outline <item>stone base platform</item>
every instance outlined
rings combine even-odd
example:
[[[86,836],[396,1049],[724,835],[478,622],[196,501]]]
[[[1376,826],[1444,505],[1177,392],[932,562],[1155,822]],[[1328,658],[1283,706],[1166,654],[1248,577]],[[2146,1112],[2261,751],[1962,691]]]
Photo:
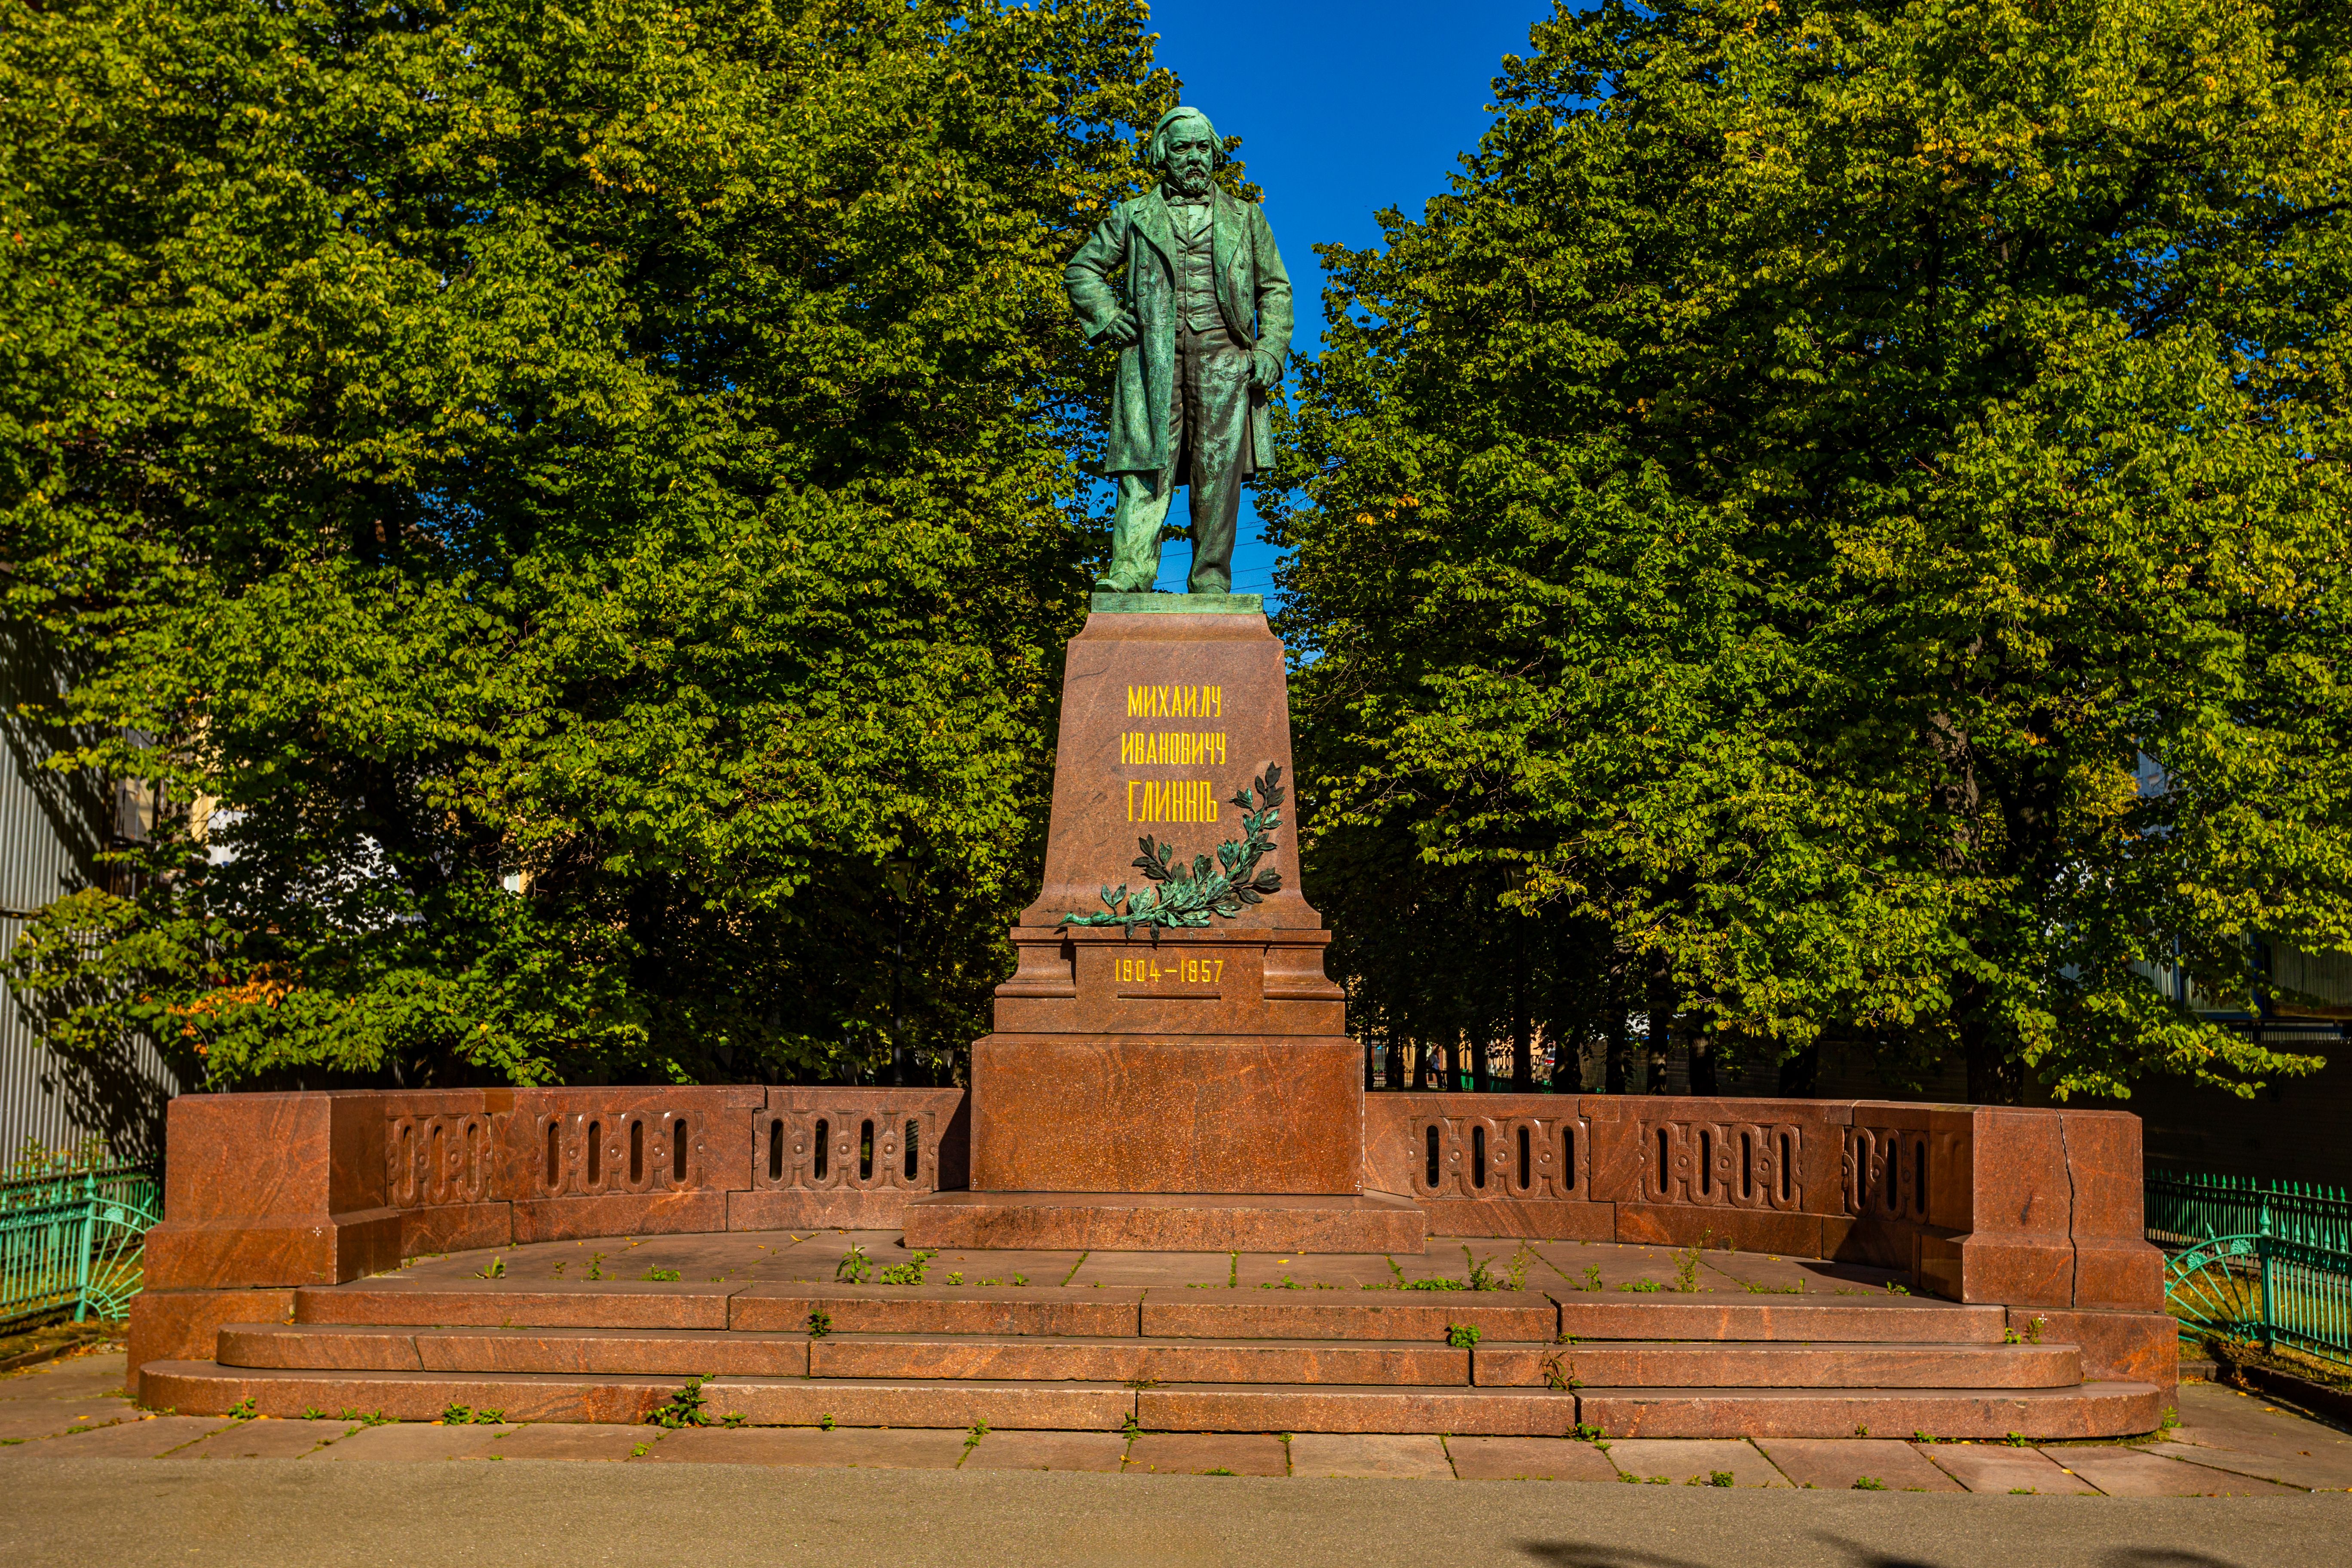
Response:
[[[1374,1192],[1349,1196],[1060,1193],[947,1192],[909,1204],[903,1220],[906,1245],[911,1248],[1033,1249],[1162,1253],[1238,1252],[1256,1253],[1421,1255],[1425,1246],[1425,1220],[1420,1208],[1409,1199]]]
[[[602,1238],[454,1253],[342,1285],[293,1289],[282,1301],[223,1291],[217,1316],[134,1308],[131,1339],[142,1401],[184,1415],[358,1411],[428,1421],[458,1405],[474,1420],[642,1424],[698,1376],[707,1416],[769,1426],[1337,1433],[1641,1437],[2110,1437],[2152,1430],[2170,1397],[2176,1325],[2159,1314],[2054,1312],[1919,1299],[1887,1269],[1753,1254],[1606,1244],[1442,1239],[1423,1256],[1069,1247],[1011,1250],[910,1246],[898,1233],[824,1231]]]

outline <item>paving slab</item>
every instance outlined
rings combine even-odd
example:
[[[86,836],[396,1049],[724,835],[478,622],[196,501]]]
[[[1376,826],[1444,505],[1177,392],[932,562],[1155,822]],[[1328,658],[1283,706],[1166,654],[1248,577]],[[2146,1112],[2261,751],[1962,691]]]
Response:
[[[1590,1443],[1564,1437],[1456,1436],[1445,1439],[1456,1476],[1463,1479],[1504,1479],[1615,1481],[1618,1471],[1604,1454]]]
[[[74,1432],[70,1436],[0,1447],[0,1457],[155,1458],[226,1426],[226,1419],[215,1416],[150,1416]]]
[[[0,1377],[0,1404],[19,1399],[79,1399],[126,1395],[127,1363],[123,1352],[114,1352],[72,1356]]]
[[[1610,1441],[1606,1455],[1621,1473],[1646,1482],[1661,1479],[1678,1485],[1696,1478],[1698,1485],[1709,1485],[1717,1473],[1729,1473],[1734,1486],[1788,1489],[1791,1484],[1754,1445],[1743,1439],[1626,1439]]]
[[[170,1458],[182,1459],[300,1458],[355,1430],[351,1424],[330,1421],[261,1419],[234,1422],[198,1441],[171,1453]]]
[[[1284,1476],[1289,1474],[1289,1447],[1278,1435],[1260,1433],[1185,1433],[1158,1432],[1139,1435],[1127,1452],[1127,1473],[1188,1474],[1228,1473],[1243,1476]]]
[[[2352,1436],[2290,1413],[2264,1399],[2220,1385],[2190,1383],[2180,1386],[2175,1398],[2179,1422],[2168,1436],[2170,1441],[2285,1459],[2315,1460],[2322,1469],[2332,1462],[2345,1478],[2337,1486],[2352,1486]]]
[[[1117,1473],[1121,1469],[1129,1440],[1121,1434],[1114,1432],[1009,1431],[990,1433],[971,1448],[961,1468],[967,1469],[1016,1469]]]
[[[506,1426],[450,1426],[429,1423],[394,1423],[363,1428],[308,1457],[315,1460],[411,1462],[451,1459],[468,1456],[512,1428]]]
[[[1441,1437],[1422,1435],[1336,1434],[1301,1433],[1291,1438],[1292,1474],[1298,1476],[1454,1479],[1454,1473]]]
[[[0,1441],[25,1441],[51,1436],[73,1430],[92,1428],[135,1417],[141,1413],[127,1400],[23,1400],[0,1405]]]
[[[2232,1474],[2280,1482],[2299,1489],[2313,1491],[2352,1491],[2352,1476],[2347,1476],[2346,1465],[2331,1457],[2282,1457],[2185,1443],[2158,1442],[2141,1446],[2144,1452]]]
[[[516,1426],[464,1457],[477,1458],[623,1461],[633,1457],[633,1451],[660,1434],[655,1428],[585,1423],[538,1423]]]
[[[1759,1441],[1756,1445],[1793,1486],[1820,1489],[1878,1489],[1857,1486],[1865,1477],[1888,1490],[1956,1492],[1966,1489],[1944,1471],[1925,1458],[1910,1443],[1891,1439],[1822,1439],[1777,1438]]]
[[[2092,1494],[2098,1489],[2033,1448],[1962,1445],[1934,1445],[1922,1451],[1971,1493],[2003,1493],[2027,1491],[2042,1495]]]
[[[2123,1447],[2084,1447],[2044,1449],[2044,1455],[2108,1496],[2122,1497],[2294,1495],[2302,1489]]]
[[[646,1462],[808,1466],[852,1468],[952,1469],[962,1460],[968,1434],[961,1429],[770,1428],[697,1428],[669,1433],[646,1455]]]

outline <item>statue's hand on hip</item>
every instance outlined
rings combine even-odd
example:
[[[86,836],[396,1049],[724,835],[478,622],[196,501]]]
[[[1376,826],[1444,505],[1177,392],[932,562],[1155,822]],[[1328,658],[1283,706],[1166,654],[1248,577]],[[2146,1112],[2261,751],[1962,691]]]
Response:
[[[1263,389],[1271,390],[1281,381],[1284,372],[1284,356],[1277,351],[1260,348],[1253,351],[1252,374],[1254,384]]]
[[[1103,326],[1097,335],[1100,340],[1117,348],[1124,348],[1135,344],[1139,339],[1139,325],[1132,310],[1122,306]]]

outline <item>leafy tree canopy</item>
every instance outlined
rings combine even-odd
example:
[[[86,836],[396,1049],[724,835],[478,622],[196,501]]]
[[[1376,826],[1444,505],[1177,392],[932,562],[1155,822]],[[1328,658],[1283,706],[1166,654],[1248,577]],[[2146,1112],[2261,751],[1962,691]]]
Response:
[[[1081,391],[1098,378],[1062,300],[1060,268],[1086,223],[1137,184],[1134,132],[1174,101],[1135,0],[590,0],[586,6],[355,0],[12,0],[0,32],[0,416],[6,610],[73,679],[49,718],[114,737],[68,753],[74,766],[161,781],[177,816],[112,880],[53,905],[16,953],[16,982],[60,1045],[99,1047],[144,1029],[224,1086],[344,1072],[415,1082],[745,1078],[860,1070],[902,1009],[906,1033],[943,1050],[978,1033],[1007,913],[1033,890],[1060,641],[1075,627],[1090,544],[1073,461],[1097,426]]]
[[[1498,79],[1496,120],[1448,194],[1366,252],[1328,250],[1329,351],[1307,378],[1280,538],[1297,551],[1285,633],[1311,657],[1297,679],[1311,853],[1341,871],[1333,923],[1365,952],[1368,1001],[1407,1010],[1399,933],[1433,912],[1360,868],[1404,860],[1469,902],[1605,933],[1619,1008],[1665,994],[1769,1057],[1835,1030],[1874,1041],[1898,1072],[1964,1055],[1973,1099],[2116,1091],[2151,1068],[2232,1084],[2313,1064],[2259,1049],[2170,1001],[2147,977],[2170,963],[2210,1001],[2253,1005],[2250,942],[2269,936],[2313,952],[2352,951],[2352,511],[2347,510],[2345,330],[2352,311],[2352,19],[2312,0],[1873,0],[1826,9],[1765,0],[1620,1],[1555,14]]]

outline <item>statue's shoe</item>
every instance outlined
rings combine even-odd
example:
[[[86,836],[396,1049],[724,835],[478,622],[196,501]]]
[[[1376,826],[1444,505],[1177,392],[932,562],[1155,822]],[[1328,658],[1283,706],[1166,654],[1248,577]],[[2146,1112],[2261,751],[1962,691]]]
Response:
[[[1126,583],[1114,578],[1107,577],[1097,581],[1095,587],[1097,592],[1119,594],[1130,594],[1148,593],[1153,591],[1153,584],[1149,581],[1134,584]]]

